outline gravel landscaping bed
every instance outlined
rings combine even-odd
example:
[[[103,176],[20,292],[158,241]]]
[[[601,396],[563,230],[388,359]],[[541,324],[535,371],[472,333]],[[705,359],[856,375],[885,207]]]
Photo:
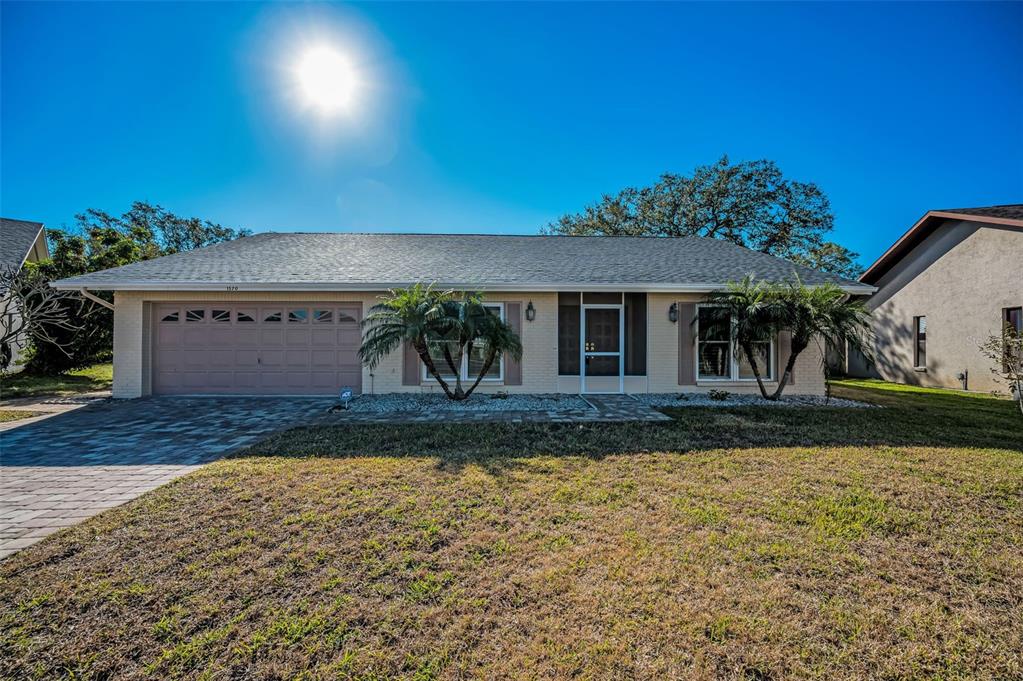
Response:
[[[493,394],[475,393],[467,400],[460,402],[451,400],[441,393],[431,394],[412,394],[394,393],[379,395],[363,395],[352,401],[350,413],[431,412],[492,412],[515,411],[540,411],[590,409],[589,405],[576,395],[564,394],[516,394],[497,397]]]
[[[687,407],[732,406],[803,407],[818,407],[873,408],[878,406],[869,403],[833,397],[829,400],[821,396],[797,395],[783,396],[777,401],[764,400],[760,395],[729,393],[725,399],[717,400],[711,398],[709,394],[697,393],[666,393],[662,394],[635,394],[635,398],[642,403],[654,407]]]

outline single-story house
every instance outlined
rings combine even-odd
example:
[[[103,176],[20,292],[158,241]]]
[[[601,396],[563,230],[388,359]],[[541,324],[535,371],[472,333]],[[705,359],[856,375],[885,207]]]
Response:
[[[1009,386],[995,381],[991,361],[979,352],[978,344],[990,336],[999,334],[1003,324],[1008,323],[1023,331],[1023,204],[929,211],[864,272],[859,281],[878,288],[868,301],[873,319],[876,361],[871,367],[853,352],[849,354],[845,371],[853,376],[878,376],[889,381],[926,386],[1007,392]]]
[[[45,228],[42,223],[4,218],[0,218],[0,267],[20,272],[26,263],[46,260],[50,258]],[[9,371],[13,372],[22,369],[18,363],[24,348],[16,344],[11,349],[12,356]],[[9,329],[14,320],[2,319],[0,323]]]
[[[365,393],[439,390],[414,351],[395,352],[372,370],[359,363],[360,323],[388,289],[423,281],[447,289],[482,291],[487,302],[519,332],[524,350],[520,363],[503,357],[482,383],[481,390],[536,393],[708,391],[715,388],[738,392],[756,390],[748,367],[732,355],[727,325],[713,325],[700,307],[706,295],[749,273],[761,279],[784,280],[796,273],[809,285],[834,281],[854,295],[870,294],[873,288],[718,240],[707,238],[519,236],[436,234],[262,233],[213,246],[55,282],[62,289],[114,291],[114,397],[131,398],[153,394],[334,394],[344,385]],[[816,348],[803,352],[796,365],[791,393],[823,393],[821,358]],[[763,345],[772,383],[789,355],[785,334]],[[469,357],[461,371],[471,373],[476,358]]]

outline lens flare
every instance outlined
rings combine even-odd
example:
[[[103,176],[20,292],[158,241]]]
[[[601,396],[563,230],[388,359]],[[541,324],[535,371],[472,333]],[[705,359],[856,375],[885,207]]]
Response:
[[[350,61],[342,53],[327,45],[320,45],[307,49],[300,57],[295,68],[295,76],[305,104],[324,115],[332,115],[350,110],[353,104],[358,84],[356,75]]]

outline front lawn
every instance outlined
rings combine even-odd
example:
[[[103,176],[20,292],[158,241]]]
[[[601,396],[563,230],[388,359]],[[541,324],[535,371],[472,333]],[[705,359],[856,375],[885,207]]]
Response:
[[[40,412],[20,410],[16,410],[0,409],[0,423],[5,423],[30,418],[41,415],[46,412]]]
[[[1019,678],[1023,673],[1023,423],[1009,401],[845,385],[841,396],[886,402],[886,409],[683,409],[673,423],[632,426],[356,426],[289,431],[50,538],[0,563],[0,676],[16,678],[580,678]]]
[[[0,398],[5,399],[25,397],[50,396],[62,396],[107,390],[111,388],[113,380],[113,369],[111,363],[95,365],[55,376],[42,376],[19,373],[0,379]]]

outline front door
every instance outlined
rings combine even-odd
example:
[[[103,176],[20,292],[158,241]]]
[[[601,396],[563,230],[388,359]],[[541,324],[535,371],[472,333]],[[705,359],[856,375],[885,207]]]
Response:
[[[582,309],[581,360],[582,358],[581,389],[583,393],[624,393],[624,376],[623,355],[624,335],[622,305],[583,305]]]

